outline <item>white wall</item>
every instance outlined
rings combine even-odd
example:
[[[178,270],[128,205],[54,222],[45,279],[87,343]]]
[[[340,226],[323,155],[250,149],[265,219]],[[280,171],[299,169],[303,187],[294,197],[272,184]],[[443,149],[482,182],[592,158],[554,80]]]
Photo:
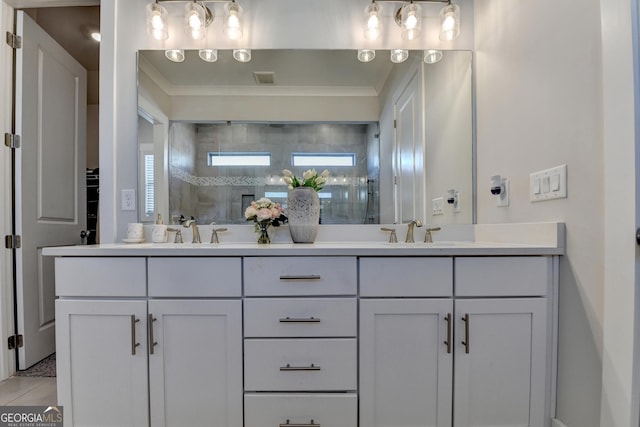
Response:
[[[159,49],[179,45],[184,48],[198,48],[200,44],[186,42],[182,32],[178,31],[165,42],[154,42],[147,37],[144,24],[146,0],[103,0],[101,6],[101,30],[103,34],[101,49],[101,135],[100,158],[101,180],[101,242],[115,241],[123,236],[126,223],[135,220],[136,213],[120,212],[118,193],[121,189],[136,188],[136,158],[135,145],[137,124],[136,101],[136,64],[135,53],[140,49]],[[206,42],[212,47],[222,49],[240,46],[256,49],[280,48],[355,49],[366,45],[362,33],[362,14],[367,2],[345,2],[341,0],[306,0],[303,7],[298,0],[274,0],[267,2],[256,0],[243,0],[242,5],[245,10],[247,29],[243,41],[233,43],[221,37],[220,20],[215,21]],[[443,4],[423,5],[423,14],[429,17],[422,39],[411,42],[401,41],[398,31],[385,37],[376,48],[386,49],[400,45],[410,49],[422,49],[428,47],[451,49],[471,49],[473,37],[473,0],[461,0],[462,18],[462,31],[460,39],[451,43],[440,42],[437,37],[437,15]],[[389,3],[385,11],[386,28],[398,30],[392,21],[393,7]],[[213,3],[217,16],[222,16],[221,3]],[[180,6],[168,3],[167,8]]]
[[[602,68],[599,0],[484,0],[475,3],[477,94],[477,193],[479,223],[500,223],[538,221],[565,221],[567,233],[567,252],[560,265],[558,385],[557,417],[569,427],[599,427],[604,308],[604,185],[602,101]],[[568,198],[538,203],[529,203],[529,173],[561,164],[568,164]],[[511,187],[509,208],[499,208],[489,190],[489,176],[499,174],[509,179]]]

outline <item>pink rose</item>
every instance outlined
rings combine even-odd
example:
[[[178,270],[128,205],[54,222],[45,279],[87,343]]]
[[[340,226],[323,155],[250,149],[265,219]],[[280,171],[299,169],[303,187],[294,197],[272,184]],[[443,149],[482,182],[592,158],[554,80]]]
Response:
[[[262,208],[257,211],[257,216],[258,220],[262,221],[263,220],[267,220],[272,218],[272,214],[271,209],[266,208]]]
[[[246,209],[245,214],[245,218],[251,218],[256,216],[258,212],[256,208],[252,206],[250,206]]]

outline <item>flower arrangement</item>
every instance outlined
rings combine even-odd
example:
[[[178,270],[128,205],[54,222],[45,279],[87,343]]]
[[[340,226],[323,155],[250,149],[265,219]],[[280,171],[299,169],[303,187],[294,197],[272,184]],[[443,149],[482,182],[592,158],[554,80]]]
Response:
[[[289,190],[290,190],[296,187],[311,187],[318,193],[324,186],[328,179],[329,171],[325,169],[319,176],[315,169],[310,169],[304,172],[301,179],[297,177],[288,169],[284,169],[283,172],[284,177],[283,178],[284,182],[288,185]]]
[[[287,217],[284,215],[284,211],[279,203],[275,203],[267,198],[262,198],[256,201],[252,201],[250,205],[245,212],[245,216],[246,220],[255,222],[255,229],[261,233],[258,240],[258,243],[271,243],[267,232],[268,226],[279,226],[279,225],[287,222]]]

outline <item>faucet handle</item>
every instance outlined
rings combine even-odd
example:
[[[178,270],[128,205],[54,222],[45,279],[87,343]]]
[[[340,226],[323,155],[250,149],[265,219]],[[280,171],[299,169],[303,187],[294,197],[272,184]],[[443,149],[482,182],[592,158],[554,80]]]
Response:
[[[441,230],[441,227],[434,227],[430,228],[427,228],[425,231],[425,235],[424,242],[427,243],[433,243],[432,234],[433,231],[437,231]]]
[[[398,243],[397,237],[396,230],[397,229],[393,228],[382,227],[381,230],[383,231],[390,232],[389,243]]]

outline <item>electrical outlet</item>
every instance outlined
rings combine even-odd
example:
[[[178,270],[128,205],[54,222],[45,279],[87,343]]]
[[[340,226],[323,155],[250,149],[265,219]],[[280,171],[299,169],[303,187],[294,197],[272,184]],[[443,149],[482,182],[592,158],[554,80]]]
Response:
[[[134,189],[121,189],[121,211],[136,211],[136,195]]]

